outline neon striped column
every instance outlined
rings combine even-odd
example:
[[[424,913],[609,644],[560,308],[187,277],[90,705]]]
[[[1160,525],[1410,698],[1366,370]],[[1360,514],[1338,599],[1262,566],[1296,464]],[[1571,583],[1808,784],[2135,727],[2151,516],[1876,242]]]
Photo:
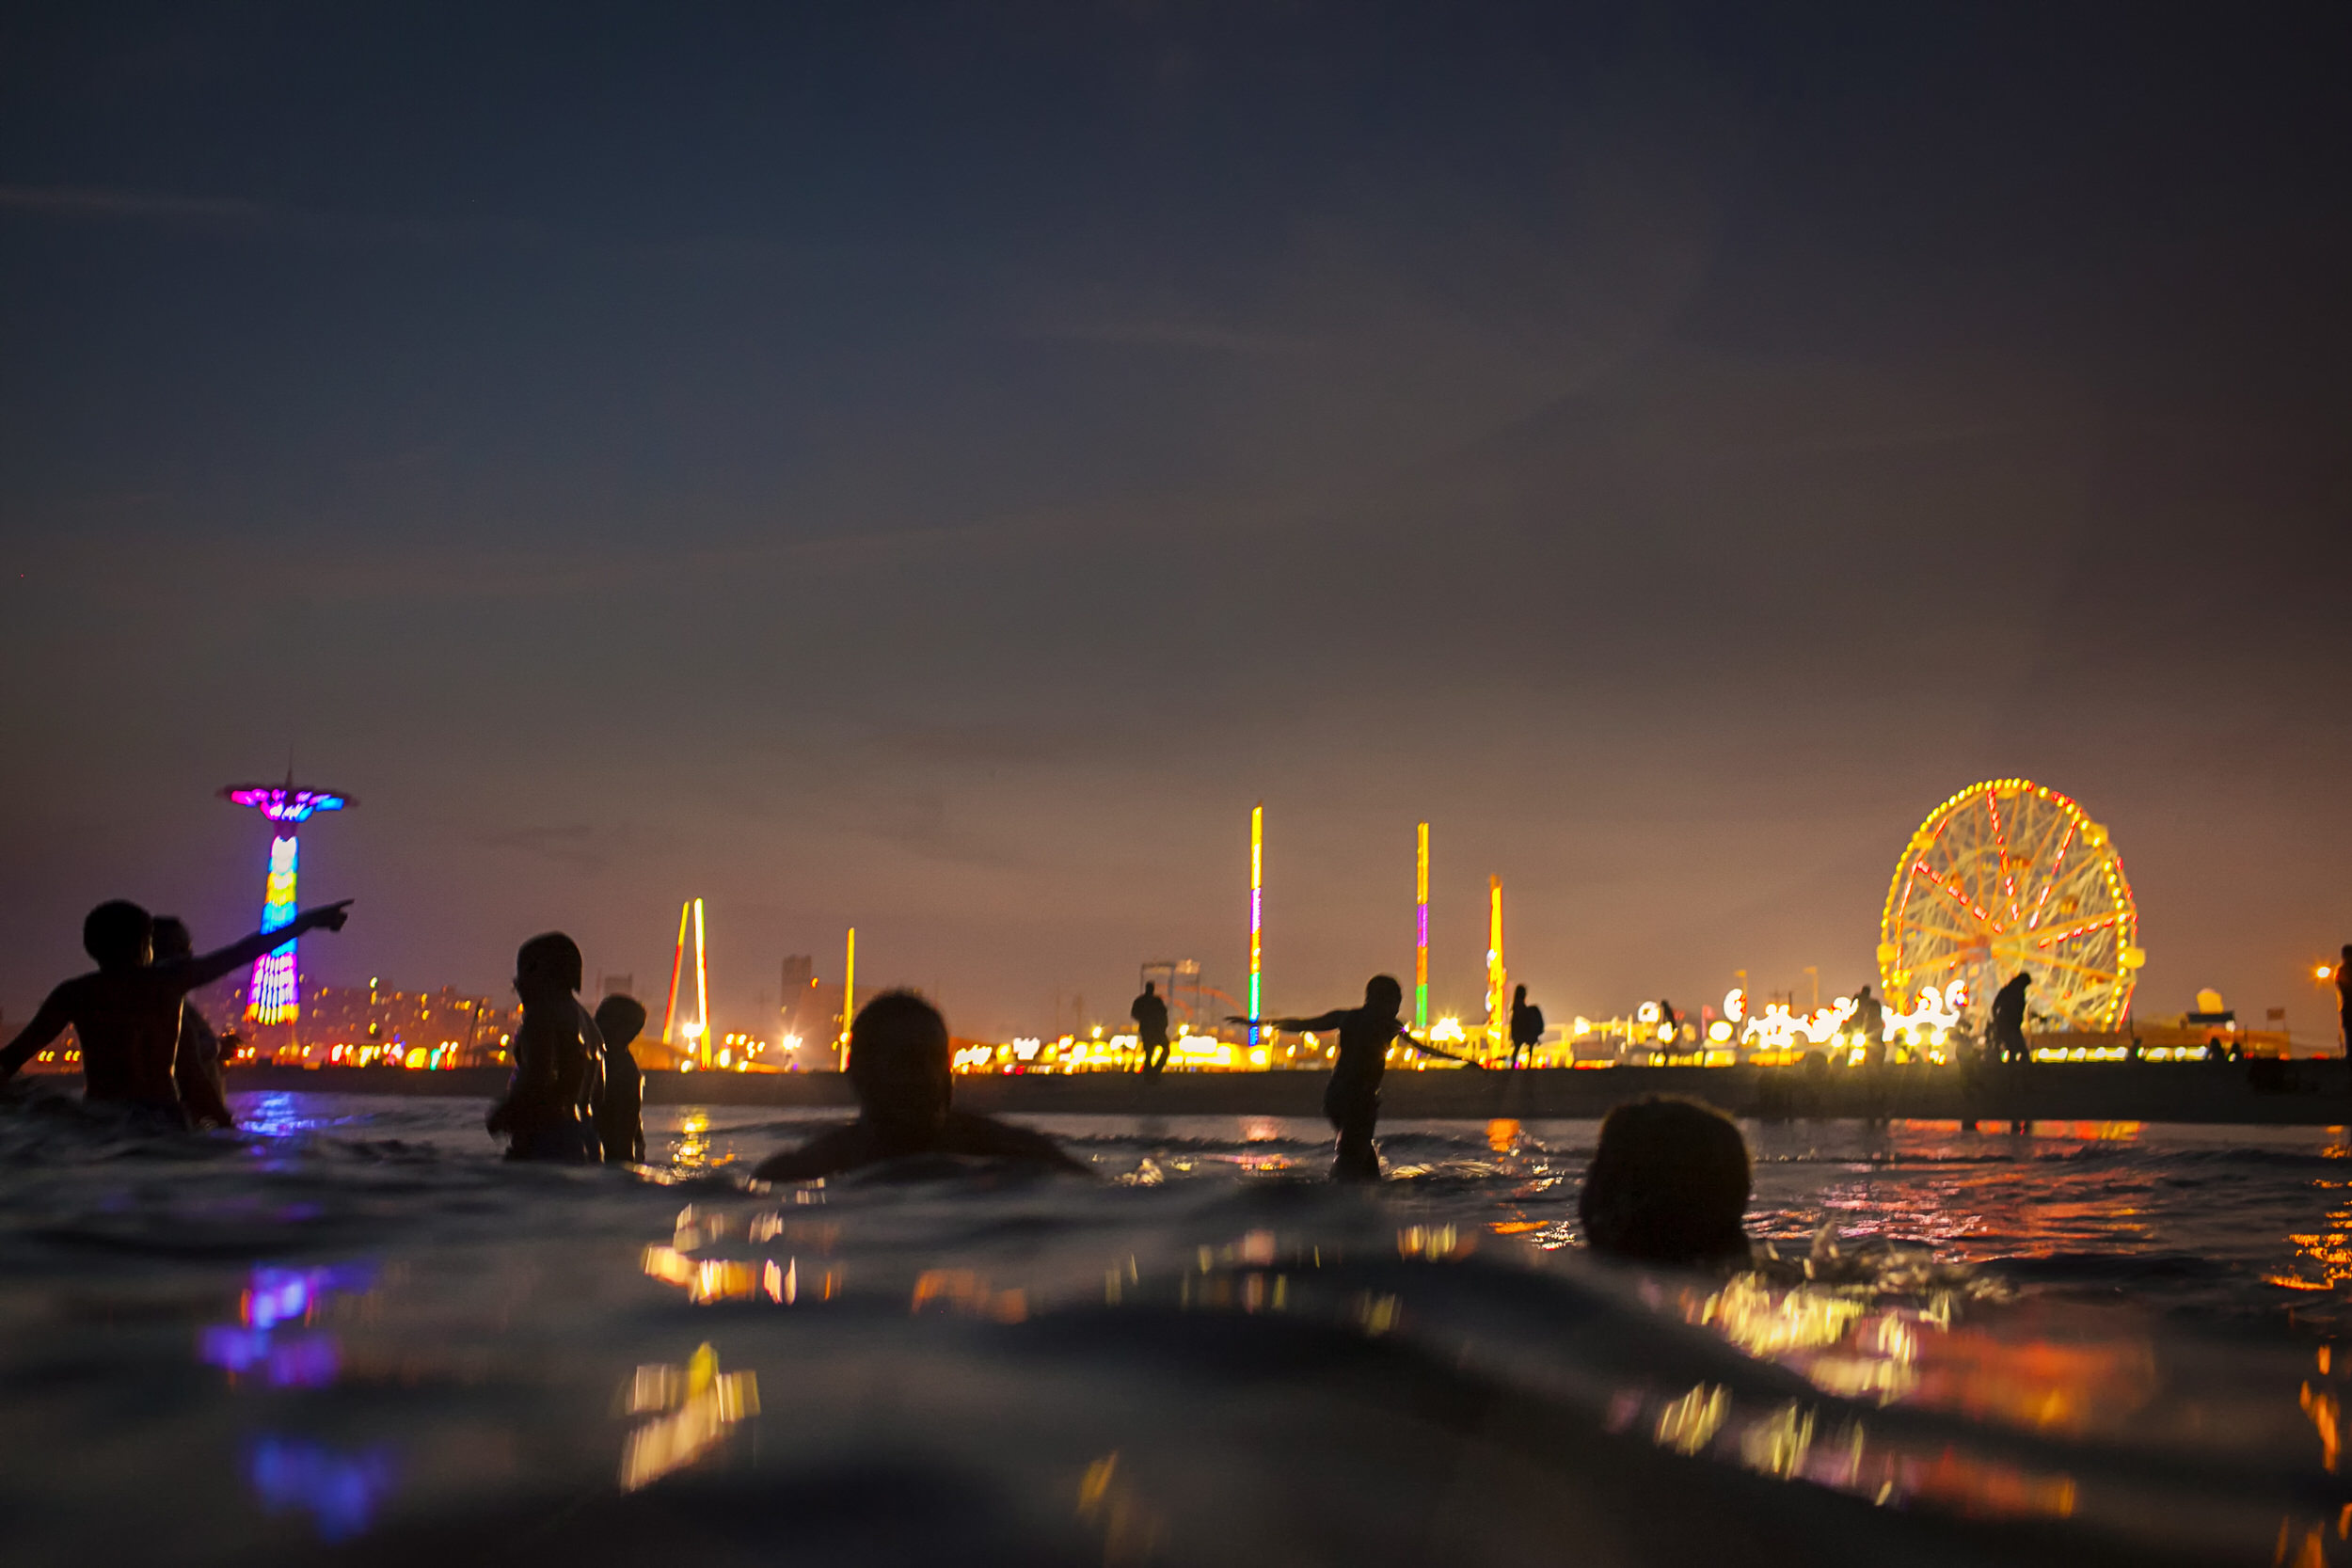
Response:
[[[1429,825],[1423,821],[1418,828],[1416,877],[1415,1031],[1424,1035],[1427,1029],[1429,927],[1428,923]]]
[[[1248,977],[1248,1043],[1253,1046],[1259,1044],[1261,1034],[1259,1021],[1262,1015],[1263,916],[1263,804],[1262,800],[1252,811],[1250,837],[1250,866]]]
[[[249,982],[247,1016],[262,1023],[293,1022],[299,1015],[299,987],[296,942],[291,940],[256,960]],[[299,840],[293,834],[274,837],[270,851],[261,929],[265,932],[287,927],[295,916]]]

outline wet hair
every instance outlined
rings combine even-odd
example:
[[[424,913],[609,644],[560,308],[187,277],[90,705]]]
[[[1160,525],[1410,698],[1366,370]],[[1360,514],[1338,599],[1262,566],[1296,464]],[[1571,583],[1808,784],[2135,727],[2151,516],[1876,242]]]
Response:
[[[561,932],[548,932],[534,937],[524,942],[518,950],[516,959],[517,975],[537,974],[564,982],[568,990],[576,991],[580,988],[583,965],[580,952],[572,939]]]
[[[185,958],[193,954],[192,936],[185,923],[178,917],[161,915],[153,917],[151,928],[151,944],[154,955],[158,959]]]
[[[152,940],[153,920],[147,909],[126,900],[110,900],[93,908],[86,917],[83,929],[84,949],[102,966],[137,964]]]
[[[851,1022],[847,1071],[854,1078],[862,1069],[885,1067],[906,1058],[934,1058],[944,1071],[952,1059],[952,1048],[945,1018],[931,1004],[911,990],[892,990],[878,997],[860,1009]]]
[[[1596,1252],[1635,1261],[1672,1265],[1692,1265],[1745,1258],[1749,1244],[1741,1225],[1752,1190],[1749,1152],[1737,1125],[1717,1109],[1692,1099],[1659,1096],[1621,1104],[1609,1113],[1579,1198],[1579,1215],[1588,1243]]]
[[[1401,1007],[1404,993],[1401,984],[1392,976],[1386,974],[1376,974],[1368,981],[1365,990],[1366,1004],[1371,1005],[1377,999],[1386,999],[1393,1006]]]
[[[604,997],[595,1011],[595,1021],[605,1044],[611,1048],[626,1047],[643,1032],[647,1017],[645,1008],[632,997],[616,994]]]

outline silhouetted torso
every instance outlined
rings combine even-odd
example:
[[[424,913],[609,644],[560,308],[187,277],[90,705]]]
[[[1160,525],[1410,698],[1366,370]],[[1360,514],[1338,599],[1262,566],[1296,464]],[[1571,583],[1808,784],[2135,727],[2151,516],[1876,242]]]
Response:
[[[181,1103],[174,1072],[182,1036],[183,998],[200,980],[180,962],[96,972],[65,981],[51,993],[40,1012],[61,1019],[74,1030],[82,1053],[87,1098],[175,1108]],[[33,1053],[22,1049],[4,1066],[12,1072]]]
[[[1515,1048],[1532,1048],[1539,1042],[1545,1028],[1544,1017],[1539,1007],[1532,1004],[1520,1003],[1514,1006],[1511,1017],[1511,1037]]]
[[[591,1014],[573,997],[560,1003],[525,1006],[523,1022],[514,1040],[515,1071],[507,1101],[507,1129],[514,1138],[509,1154],[520,1158],[595,1158],[595,1111],[602,1085],[602,1042]]]
[[[220,1038],[192,1002],[183,1001],[174,1072],[177,1094],[189,1118],[199,1126],[235,1127],[234,1117],[227,1103]]]
[[[1401,1018],[1362,1007],[1334,1010],[1312,1018],[1282,1021],[1287,1026],[1318,1033],[1334,1029],[1338,1031],[1337,1052],[1329,1087],[1330,1094],[1367,1094],[1376,1091],[1384,1075],[1387,1052],[1405,1029]]]
[[[643,1074],[627,1046],[608,1046],[604,1052],[602,1093],[597,1101],[596,1118],[604,1157],[609,1162],[643,1162],[644,1147],[642,1120]]]
[[[1146,1046],[1168,1043],[1168,1011],[1165,1002],[1155,993],[1147,992],[1138,996],[1131,1007],[1131,1016],[1137,1024],[1139,1042]]]

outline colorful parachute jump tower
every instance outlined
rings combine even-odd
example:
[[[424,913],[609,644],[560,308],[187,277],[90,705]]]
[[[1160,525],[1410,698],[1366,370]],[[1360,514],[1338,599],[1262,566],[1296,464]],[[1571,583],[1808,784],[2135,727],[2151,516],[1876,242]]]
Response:
[[[236,784],[221,790],[220,796],[235,805],[260,810],[275,829],[269,855],[262,931],[275,930],[291,923],[295,914],[299,825],[318,812],[338,811],[357,803],[347,796],[296,787],[290,771],[284,784]],[[255,961],[247,995],[246,1019],[262,1023],[291,1023],[299,1017],[300,990],[296,941],[292,940]]]

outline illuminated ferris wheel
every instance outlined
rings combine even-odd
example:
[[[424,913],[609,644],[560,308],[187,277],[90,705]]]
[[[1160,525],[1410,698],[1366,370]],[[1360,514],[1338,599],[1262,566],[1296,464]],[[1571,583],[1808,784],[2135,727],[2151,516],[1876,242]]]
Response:
[[[2061,1029],[2111,1031],[2124,1015],[2144,954],[2137,945],[2137,909],[2110,836],[2070,798],[2026,780],[2010,778],[1975,784],[1945,800],[1915,832],[1897,869],[1884,909],[1878,958],[1888,998],[1905,1006],[1920,987],[1963,981],[1970,1006],[1981,1006],[2021,968],[2033,976],[2028,1006]]]

